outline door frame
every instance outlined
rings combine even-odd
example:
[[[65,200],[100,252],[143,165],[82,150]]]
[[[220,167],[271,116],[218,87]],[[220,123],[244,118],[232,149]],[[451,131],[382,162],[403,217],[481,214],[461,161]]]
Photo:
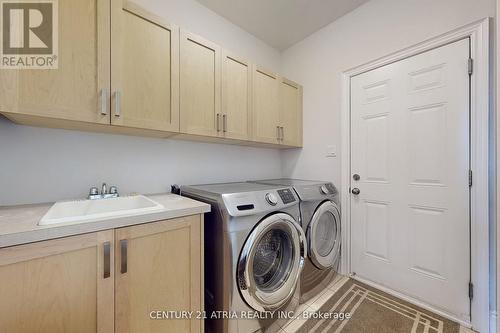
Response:
[[[471,188],[471,236],[471,279],[474,285],[474,296],[471,303],[471,323],[460,322],[466,326],[471,326],[476,330],[482,332],[489,332],[489,240],[490,210],[489,203],[490,195],[489,160],[494,161],[494,155],[489,151],[490,107],[490,80],[489,71],[490,51],[489,40],[490,18],[485,18],[462,27],[427,40],[383,57],[347,70],[342,73],[341,138],[341,192],[342,214],[341,219],[342,231],[343,253],[341,261],[341,272],[345,274],[351,274],[350,213],[351,208],[350,203],[351,154],[350,83],[351,77],[383,66],[465,38],[470,38],[470,55],[473,60],[473,74],[470,78],[470,88],[471,140],[470,144],[471,154],[471,168],[473,172],[473,184]],[[451,317],[442,311],[432,310],[445,316]]]

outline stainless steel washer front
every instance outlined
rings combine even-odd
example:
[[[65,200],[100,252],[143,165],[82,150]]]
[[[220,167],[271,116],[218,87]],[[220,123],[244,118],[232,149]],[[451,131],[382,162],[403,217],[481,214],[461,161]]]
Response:
[[[279,308],[293,296],[307,253],[304,233],[301,227],[290,215],[283,213],[276,213],[265,218],[257,224],[248,237],[239,257],[237,269],[237,283],[242,297],[247,304],[257,311],[272,311]]]
[[[340,215],[337,207],[332,201],[325,201],[317,208],[308,226],[306,234],[309,247],[309,256],[314,265],[320,269],[328,269],[334,266],[340,255],[341,234],[340,229]]]

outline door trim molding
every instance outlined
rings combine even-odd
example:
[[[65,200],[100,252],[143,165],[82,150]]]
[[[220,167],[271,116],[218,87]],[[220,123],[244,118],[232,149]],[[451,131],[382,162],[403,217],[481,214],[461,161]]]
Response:
[[[471,274],[474,285],[474,297],[471,304],[471,324],[474,329],[481,332],[489,332],[489,233],[490,213],[489,160],[494,161],[494,156],[490,156],[489,146],[490,86],[489,68],[490,54],[489,40],[490,18],[485,18],[449,32],[435,37],[375,60],[347,70],[342,73],[341,135],[342,165],[341,175],[342,229],[343,255],[341,261],[341,272],[347,274],[351,272],[350,243],[350,197],[349,193],[350,181],[350,162],[351,158],[350,149],[350,81],[352,77],[377,68],[465,38],[470,38],[471,44],[470,50],[471,56],[474,61],[474,72],[471,78],[471,94],[470,98],[471,108],[471,168],[474,174],[474,181],[471,192]],[[468,291],[464,288],[464,293]]]

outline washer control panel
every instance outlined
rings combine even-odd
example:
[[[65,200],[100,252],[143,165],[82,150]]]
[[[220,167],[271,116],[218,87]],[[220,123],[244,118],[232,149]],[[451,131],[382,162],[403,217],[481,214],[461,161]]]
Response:
[[[283,189],[277,191],[282,200],[284,204],[288,204],[296,201],[296,199],[291,189]]]
[[[277,205],[278,201],[278,199],[275,194],[271,193],[267,193],[265,196],[266,200],[269,204],[273,206]]]

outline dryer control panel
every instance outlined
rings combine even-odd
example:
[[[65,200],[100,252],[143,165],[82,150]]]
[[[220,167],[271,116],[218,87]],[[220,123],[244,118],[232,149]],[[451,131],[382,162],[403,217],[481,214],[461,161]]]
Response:
[[[296,201],[295,197],[293,193],[290,189],[283,189],[277,191],[284,204],[286,204],[291,203]]]

